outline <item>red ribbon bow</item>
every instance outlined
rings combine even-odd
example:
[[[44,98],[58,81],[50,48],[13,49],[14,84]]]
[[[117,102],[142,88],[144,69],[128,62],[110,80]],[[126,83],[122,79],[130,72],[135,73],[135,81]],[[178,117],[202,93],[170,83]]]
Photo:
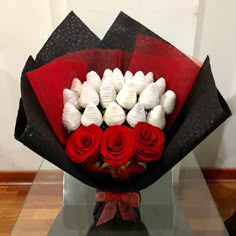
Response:
[[[140,204],[140,195],[137,193],[133,192],[129,192],[121,194],[114,193],[110,192],[97,192],[95,196],[96,201],[99,202],[106,202],[106,203],[99,219],[96,225],[97,226],[98,226],[108,221],[112,220],[115,216],[116,212],[119,211],[121,216],[122,220],[136,222],[136,218],[135,216],[133,207],[139,208]]]

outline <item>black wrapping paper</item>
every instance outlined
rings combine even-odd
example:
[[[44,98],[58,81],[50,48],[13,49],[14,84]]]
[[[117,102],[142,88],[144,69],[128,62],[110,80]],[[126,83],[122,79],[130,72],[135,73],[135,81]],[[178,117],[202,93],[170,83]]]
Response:
[[[97,227],[94,225],[90,228],[88,234],[87,232],[87,236],[93,236],[98,235],[107,236],[114,235],[114,236],[123,234],[126,235],[146,236],[148,236],[150,235],[144,224],[141,222],[137,222],[136,224],[128,222],[120,222],[119,224],[115,223],[117,222],[111,221],[105,224],[101,225],[98,227]]]
[[[81,19],[74,14],[74,12],[70,12],[68,15],[52,34],[47,41],[38,54],[37,53],[36,60],[37,64],[41,66],[58,57],[71,52],[78,51],[86,49],[98,48],[101,44],[101,40],[83,23]]]
[[[170,43],[166,41],[156,34],[141,24],[124,13],[122,12],[121,11],[110,28],[105,35],[102,41],[101,47],[105,48],[116,49],[120,49],[124,51],[132,52],[134,48],[136,38],[138,34],[141,34],[149,36],[154,38],[159,39],[169,44]]]
[[[225,101],[216,88],[210,66],[209,57],[204,63],[184,106],[173,127],[167,134],[167,145],[163,155],[159,160],[147,165],[147,171],[136,178],[118,182],[106,174],[95,174],[89,173],[79,165],[74,163],[65,155],[64,148],[58,140],[48,123],[48,122],[26,77],[26,72],[36,68],[61,55],[74,51],[96,47],[117,49],[118,48],[132,52],[136,35],[139,33],[145,34],[159,39],[161,38],[134,20],[121,12],[101,42],[82,22],[74,13],[70,13],[60,26],[55,30],[37,56],[35,62],[31,56],[28,60],[22,73],[21,82],[21,93],[22,97],[16,123],[15,134],[16,139],[43,157],[78,179],[91,186],[100,190],[118,192],[138,191],[147,187],[157,180],[175,165],[179,161],[183,158],[226,119],[231,113]]]

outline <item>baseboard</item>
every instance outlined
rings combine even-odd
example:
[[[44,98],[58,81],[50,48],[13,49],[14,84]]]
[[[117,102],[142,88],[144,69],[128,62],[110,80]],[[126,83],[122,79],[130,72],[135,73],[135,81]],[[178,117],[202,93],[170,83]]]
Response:
[[[236,168],[201,168],[204,177],[207,181],[208,182],[236,182]]]
[[[40,170],[40,172],[34,171],[0,171],[0,186],[7,185],[31,185],[35,180],[35,183],[40,184],[61,184],[63,179],[63,171],[59,170]]]
[[[31,185],[37,173],[37,171],[0,171],[0,185]],[[202,172],[205,179],[209,182],[236,182],[236,168],[225,169],[215,168],[201,168]],[[58,177],[55,177],[55,170],[46,170],[47,174],[43,175],[42,173],[41,177],[41,181],[51,181],[56,179],[63,174],[61,171],[56,170],[56,176]]]
[[[31,185],[35,177],[37,172],[35,171],[0,171],[0,185]]]

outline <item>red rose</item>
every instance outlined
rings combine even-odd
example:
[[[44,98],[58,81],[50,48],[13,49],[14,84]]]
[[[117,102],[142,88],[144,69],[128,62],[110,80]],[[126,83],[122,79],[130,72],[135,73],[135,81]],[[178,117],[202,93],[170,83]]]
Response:
[[[139,122],[135,127],[134,129],[136,141],[136,157],[135,157],[137,162],[147,162],[157,160],[161,155],[163,151],[165,144],[165,136],[162,130],[156,127],[144,122]]]
[[[104,162],[107,162],[110,166],[119,167],[125,165],[129,159],[133,157],[135,153],[135,140],[134,131],[131,129],[125,126],[118,125],[114,125],[107,128],[104,133],[102,142],[101,147],[101,152],[104,157]]]
[[[67,143],[65,151],[67,155],[73,162],[78,163],[91,162],[94,164],[97,158],[100,147],[103,132],[101,128],[93,124],[86,127],[87,126],[81,126],[75,131],[72,134],[69,138]]]

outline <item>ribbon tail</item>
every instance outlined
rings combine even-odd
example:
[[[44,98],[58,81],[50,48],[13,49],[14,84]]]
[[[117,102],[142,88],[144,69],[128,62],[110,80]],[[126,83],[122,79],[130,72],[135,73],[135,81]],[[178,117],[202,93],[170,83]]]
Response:
[[[122,201],[118,201],[118,206],[122,220],[127,221],[131,221],[136,222],[136,218],[133,207],[127,204]]]
[[[110,201],[106,203],[104,208],[98,221],[96,225],[97,226],[98,226],[111,220],[114,218],[117,211],[117,201]]]

